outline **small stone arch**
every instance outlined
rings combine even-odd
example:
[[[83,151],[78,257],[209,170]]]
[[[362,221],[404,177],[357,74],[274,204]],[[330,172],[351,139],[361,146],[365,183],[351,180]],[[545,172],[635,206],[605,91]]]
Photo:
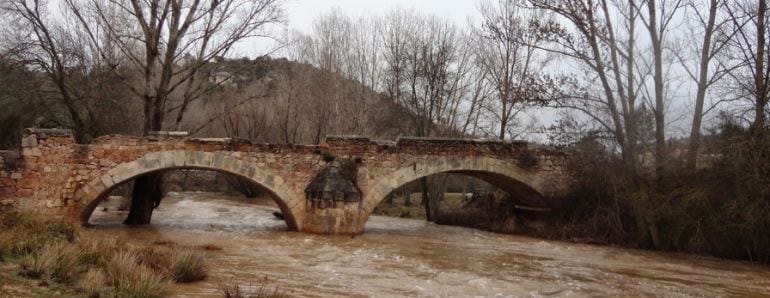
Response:
[[[304,204],[299,204],[300,197],[284,182],[283,178],[265,169],[258,168],[254,163],[237,158],[238,153],[209,152],[176,150],[149,153],[133,161],[120,164],[92,180],[78,190],[76,194],[77,202],[74,212],[82,224],[86,224],[95,208],[111,190],[123,183],[142,175],[154,172],[178,169],[188,169],[211,170],[235,175],[246,179],[258,185],[273,197],[283,213],[286,223],[290,230],[301,230],[302,225],[301,216]]]
[[[534,173],[518,167],[513,162],[486,157],[474,157],[461,158],[451,157],[438,157],[418,162],[401,168],[382,178],[373,186],[364,199],[364,209],[367,216],[372,213],[375,207],[389,194],[395,189],[419,178],[441,173],[455,173],[468,175],[481,179],[510,192],[525,193],[531,195],[542,196],[548,193],[542,185],[539,176]]]

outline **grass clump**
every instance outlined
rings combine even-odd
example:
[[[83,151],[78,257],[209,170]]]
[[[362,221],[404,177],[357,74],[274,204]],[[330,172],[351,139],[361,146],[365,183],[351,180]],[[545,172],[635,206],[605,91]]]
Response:
[[[67,224],[62,221],[44,217],[40,214],[11,211],[0,212],[0,246],[0,254],[6,257],[19,256],[37,253],[50,244],[58,242],[71,242],[75,240],[78,230],[75,226]]]
[[[77,268],[79,267],[78,258],[79,251],[77,247],[66,243],[59,242],[48,245],[37,253],[24,256],[20,264],[21,275],[33,278],[46,278],[59,283],[69,283],[76,279],[79,273]]]
[[[189,250],[182,250],[182,251],[172,254],[170,260],[170,266],[168,267],[174,281],[184,283],[188,283],[206,279],[206,272],[203,258],[199,255]]]
[[[28,278],[41,280],[40,284],[62,285],[71,288],[77,289],[77,293],[89,297],[159,297],[164,295],[168,286],[173,282],[192,282],[204,279],[206,274],[203,258],[192,251],[162,246],[134,246],[121,243],[115,238],[100,238],[74,226],[36,214],[13,211],[1,211],[0,216],[0,262],[5,261],[19,265],[19,275]]]
[[[220,289],[223,297],[228,298],[280,298],[289,297],[288,295],[276,287],[274,288],[268,287],[264,284],[260,286],[256,287],[249,286],[247,287],[234,284],[235,285],[221,286]]]
[[[165,275],[150,268],[141,263],[139,253],[132,251],[120,251],[111,257],[105,266],[106,278],[107,284],[113,285],[116,296],[124,297],[159,297],[163,295],[170,281]]]
[[[100,297],[104,291],[104,287],[107,282],[107,277],[102,269],[91,268],[85,273],[83,275],[77,284],[77,287],[81,293],[88,297]]]

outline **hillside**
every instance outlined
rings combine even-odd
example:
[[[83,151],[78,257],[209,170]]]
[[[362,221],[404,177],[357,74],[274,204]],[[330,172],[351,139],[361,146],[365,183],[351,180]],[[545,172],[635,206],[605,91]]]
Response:
[[[373,138],[392,139],[399,135],[411,135],[410,125],[411,113],[384,95],[379,94],[356,82],[306,64],[297,63],[284,59],[272,59],[267,56],[256,59],[220,60],[207,66],[202,72],[202,78],[208,81],[208,90],[203,97],[192,103],[180,126],[181,130],[190,131],[192,135],[203,137],[234,137],[252,140],[258,142],[307,144],[318,143],[326,135],[365,135]],[[174,127],[173,119],[168,119],[167,127]]]

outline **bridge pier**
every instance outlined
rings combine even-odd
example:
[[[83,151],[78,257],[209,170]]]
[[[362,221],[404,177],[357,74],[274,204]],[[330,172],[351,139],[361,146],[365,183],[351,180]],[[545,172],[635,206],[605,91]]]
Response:
[[[307,233],[327,235],[354,235],[363,233],[364,228],[368,217],[363,208],[361,202],[346,203],[342,203],[330,208],[318,208],[313,202],[309,201],[306,204],[305,220],[303,223],[302,231]]]
[[[362,234],[367,217],[362,202],[362,193],[355,183],[355,171],[344,172],[340,161],[330,161],[326,168],[322,170],[306,189],[305,212],[305,218],[303,226],[303,231],[316,234]],[[356,163],[351,163],[349,168],[356,169]]]

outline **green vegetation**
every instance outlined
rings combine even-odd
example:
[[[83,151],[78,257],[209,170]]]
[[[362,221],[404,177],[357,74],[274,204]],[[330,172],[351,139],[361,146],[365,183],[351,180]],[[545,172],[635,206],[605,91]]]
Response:
[[[202,257],[192,251],[177,247],[156,245],[152,246],[137,246],[120,243],[115,238],[98,238],[76,227],[37,214],[14,211],[1,211],[0,216],[0,255],[2,267],[15,270],[3,270],[4,274],[0,275],[0,281],[23,288],[31,284],[30,280],[38,280],[39,293],[20,292],[19,295],[38,294],[46,296],[54,294],[46,291],[62,291],[68,294],[92,297],[106,296],[129,297],[161,297],[172,282],[193,282],[205,279],[206,273]],[[8,275],[8,271],[16,273]]]

